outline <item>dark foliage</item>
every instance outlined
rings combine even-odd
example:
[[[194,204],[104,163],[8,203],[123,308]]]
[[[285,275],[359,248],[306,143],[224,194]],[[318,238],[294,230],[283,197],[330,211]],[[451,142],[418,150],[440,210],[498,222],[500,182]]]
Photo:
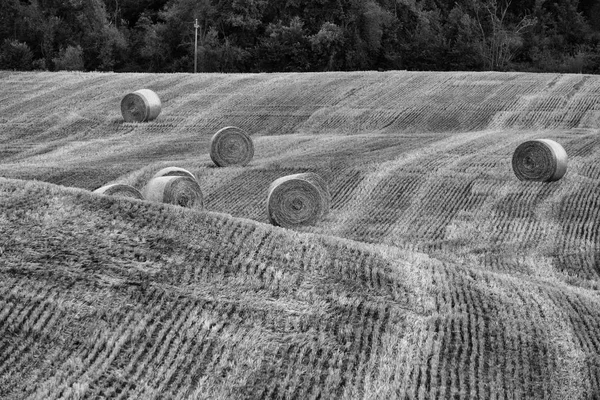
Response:
[[[0,69],[75,69],[155,72],[193,71],[195,35],[194,22],[198,19],[198,71],[217,72],[364,70],[368,69],[451,70],[511,70],[598,73],[600,68],[600,5],[591,0],[222,0],[75,0],[66,2],[55,0],[5,0],[0,3]]]

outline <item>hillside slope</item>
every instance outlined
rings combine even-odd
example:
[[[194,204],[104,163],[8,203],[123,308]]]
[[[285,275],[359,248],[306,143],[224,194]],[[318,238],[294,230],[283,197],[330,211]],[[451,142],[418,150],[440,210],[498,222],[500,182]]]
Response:
[[[0,267],[0,398],[97,398],[276,398],[528,398],[583,399],[600,393],[599,341],[600,303],[595,293],[561,284],[519,278],[441,262],[423,254],[304,233],[296,233],[247,220],[133,200],[120,200],[47,184],[0,179],[2,253]]]
[[[130,74],[94,73],[0,73],[3,97],[0,101],[0,177],[34,179],[91,190],[114,180],[141,188],[154,171],[169,164],[187,168],[200,177],[207,209],[267,223],[265,200],[269,184],[276,178],[294,172],[315,171],[328,181],[333,196],[332,211],[322,223],[305,231],[416,250],[494,271],[554,277],[593,289],[598,286],[600,258],[600,134],[600,77],[583,75],[504,73],[370,72],[291,74]],[[510,165],[513,151],[524,140],[543,137],[556,140],[564,146],[569,156],[569,170],[561,181],[549,184],[525,183],[516,180]],[[255,158],[247,168],[215,168],[208,155],[209,138],[221,127],[236,124],[254,135]],[[157,120],[144,124],[123,123],[118,105],[124,94],[142,87],[156,90],[164,107]]]
[[[581,75],[491,73],[369,72],[306,74],[196,74],[18,73],[0,71],[0,185],[0,398],[116,397],[121,398],[503,398],[586,399],[600,396],[599,286],[600,282],[600,105],[597,100],[600,77]],[[315,226],[288,231],[268,225],[265,204],[269,184],[280,176],[300,171],[316,171],[328,181],[332,196],[332,212]],[[130,183],[140,189],[155,171],[169,164],[185,168],[199,176],[207,210],[188,210],[141,201],[119,200],[90,194],[90,190],[110,182]],[[569,170],[562,180],[548,184],[517,181],[511,169],[511,155],[518,144],[532,138],[551,138],[563,144],[569,156]],[[225,125],[237,125],[254,135],[255,159],[245,168],[215,168],[208,155],[211,135]],[[156,121],[142,124],[123,123],[118,104],[126,93],[144,87],[157,91],[164,107]]]

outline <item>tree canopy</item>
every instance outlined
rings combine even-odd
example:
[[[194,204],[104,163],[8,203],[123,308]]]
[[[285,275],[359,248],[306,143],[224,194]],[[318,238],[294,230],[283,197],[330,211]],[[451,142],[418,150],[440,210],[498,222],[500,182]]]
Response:
[[[160,72],[192,72],[194,63],[194,22],[198,20],[198,70],[210,72],[307,71],[395,69],[420,70],[513,70],[539,72],[573,72],[600,73],[600,5],[593,0],[256,0],[5,0],[0,3],[0,69],[82,70]]]

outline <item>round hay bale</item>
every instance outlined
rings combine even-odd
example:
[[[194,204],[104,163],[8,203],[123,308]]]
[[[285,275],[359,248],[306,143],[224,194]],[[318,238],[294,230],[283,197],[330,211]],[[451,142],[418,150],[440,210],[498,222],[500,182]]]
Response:
[[[203,208],[203,196],[198,182],[188,176],[163,176],[150,179],[143,189],[142,193],[146,200],[176,205],[189,208],[198,207]]]
[[[301,173],[286,176],[276,179],[270,186],[267,199],[267,211],[270,222],[274,225],[287,228],[308,225],[313,225],[325,215],[329,212],[330,197],[326,182],[319,175],[312,173]]]
[[[189,171],[185,169],[177,167],[167,167],[158,171],[154,174],[152,178],[155,178],[163,176],[187,176],[197,181],[197,178]]]
[[[547,182],[556,181],[562,178],[565,174],[567,170],[567,154],[562,146],[558,143],[549,139],[539,139],[535,140],[527,141],[518,146],[513,154],[512,163],[513,170],[518,179],[522,181],[534,181]]]
[[[236,127],[230,126],[221,129],[212,136],[210,146],[210,156],[212,160],[217,166],[222,167],[233,165],[246,165],[252,160],[254,153],[254,146],[251,138],[246,132]]]
[[[120,197],[133,198],[143,200],[144,198],[141,192],[132,186],[124,184],[109,184],[94,190],[93,193],[95,193],[113,196]]]
[[[128,94],[121,100],[121,110],[123,118],[127,122],[140,122],[151,121],[157,118],[161,111],[161,101],[156,93],[149,89],[141,89]]]

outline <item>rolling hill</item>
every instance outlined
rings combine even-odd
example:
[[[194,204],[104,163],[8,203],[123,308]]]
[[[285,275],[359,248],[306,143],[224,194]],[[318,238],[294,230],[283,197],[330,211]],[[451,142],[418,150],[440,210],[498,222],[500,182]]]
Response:
[[[0,298],[0,398],[382,398],[552,398],[585,399],[600,396],[600,300],[598,293],[600,257],[600,125],[599,77],[584,75],[497,73],[368,72],[304,74],[197,74],[21,73],[0,71]],[[315,226],[289,230],[268,226],[265,203],[269,183],[283,175],[308,171],[317,172],[328,182],[332,196],[330,214]],[[205,211],[90,194],[91,190],[110,182],[128,183],[140,189],[155,171],[170,164],[188,169],[198,176],[204,195]],[[570,157],[565,178],[553,183],[520,182],[512,173],[511,156],[518,143],[537,137],[561,142]],[[215,168],[208,155],[211,135],[225,125],[237,125],[252,134],[256,151],[252,162],[246,167]],[[124,94],[144,87],[156,91],[162,100],[163,112],[151,123],[123,123],[118,105]]]

